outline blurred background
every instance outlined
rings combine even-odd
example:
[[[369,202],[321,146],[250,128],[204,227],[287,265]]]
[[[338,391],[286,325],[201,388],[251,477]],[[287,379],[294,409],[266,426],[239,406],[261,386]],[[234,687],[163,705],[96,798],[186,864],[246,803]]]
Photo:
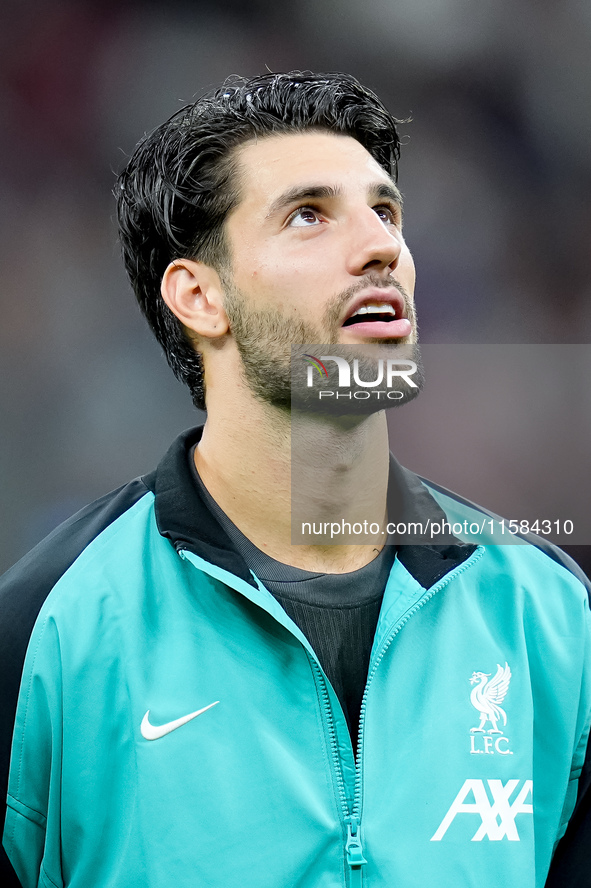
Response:
[[[120,260],[114,223],[113,179],[139,138],[183,105],[229,75],[298,69],[349,71],[374,89],[406,124],[399,183],[406,199],[406,235],[418,268],[417,300],[423,340],[428,343],[497,344],[579,344],[580,390],[587,393],[591,326],[591,153],[591,5],[582,0],[310,0],[281,4],[271,0],[151,3],[127,0],[3,0],[0,27],[0,516],[0,570],[6,568],[62,520],[85,503],[154,466],[176,433],[200,420],[185,390],[175,380],[134,303]],[[396,435],[405,464],[512,518],[514,490],[524,503],[548,481],[547,461],[537,462],[535,442],[547,441],[547,428],[565,424],[552,409],[538,410],[528,438],[528,403],[518,398],[507,418],[503,402],[478,389],[440,405],[435,421],[425,417],[397,423]],[[589,416],[544,454],[554,472],[570,471],[568,491],[581,502],[588,502]],[[449,442],[469,426],[471,439],[485,443],[469,452]],[[585,546],[571,551],[589,568]]]

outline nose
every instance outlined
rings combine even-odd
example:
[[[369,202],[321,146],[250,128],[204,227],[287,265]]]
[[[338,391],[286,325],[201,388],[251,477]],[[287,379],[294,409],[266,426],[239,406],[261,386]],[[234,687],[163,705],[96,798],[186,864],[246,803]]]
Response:
[[[348,272],[353,275],[361,275],[371,271],[393,270],[398,266],[403,244],[402,235],[399,229],[394,225],[386,225],[371,207],[367,206],[359,213],[351,224],[350,245],[348,252]]]

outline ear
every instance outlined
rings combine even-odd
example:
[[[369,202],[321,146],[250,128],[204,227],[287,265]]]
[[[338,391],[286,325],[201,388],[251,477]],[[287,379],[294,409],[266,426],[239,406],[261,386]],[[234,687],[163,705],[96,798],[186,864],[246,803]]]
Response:
[[[228,320],[223,305],[223,291],[218,273],[210,266],[194,260],[179,258],[170,263],[163,275],[161,286],[162,297],[167,305],[184,326],[200,336],[211,339],[219,338],[227,333],[229,329]]]

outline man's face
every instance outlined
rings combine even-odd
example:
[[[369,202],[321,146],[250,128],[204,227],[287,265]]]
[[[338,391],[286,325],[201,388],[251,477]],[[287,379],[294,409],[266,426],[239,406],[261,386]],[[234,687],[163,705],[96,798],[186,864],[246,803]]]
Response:
[[[240,352],[247,380],[255,392],[266,400],[286,406],[289,400],[291,345],[305,343],[332,344],[415,343],[417,334],[413,300],[415,277],[414,262],[402,236],[400,195],[391,179],[360,143],[350,137],[319,132],[271,136],[244,144],[237,153],[240,202],[227,218],[225,231],[231,257],[231,275],[224,277],[225,301],[231,333]]]

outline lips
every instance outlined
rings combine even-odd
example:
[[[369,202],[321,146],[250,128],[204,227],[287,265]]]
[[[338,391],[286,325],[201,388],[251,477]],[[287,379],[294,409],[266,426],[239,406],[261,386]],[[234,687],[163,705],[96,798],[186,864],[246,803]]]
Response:
[[[395,339],[407,337],[411,333],[412,327],[410,322],[406,317],[404,299],[398,290],[394,288],[382,289],[374,288],[359,295],[349,308],[348,312],[342,324],[342,328],[364,338],[391,338]]]
[[[394,307],[388,303],[380,303],[376,302],[363,305],[359,308],[344,322],[343,326],[345,327],[360,323],[382,321],[388,322],[396,319],[396,311]]]

